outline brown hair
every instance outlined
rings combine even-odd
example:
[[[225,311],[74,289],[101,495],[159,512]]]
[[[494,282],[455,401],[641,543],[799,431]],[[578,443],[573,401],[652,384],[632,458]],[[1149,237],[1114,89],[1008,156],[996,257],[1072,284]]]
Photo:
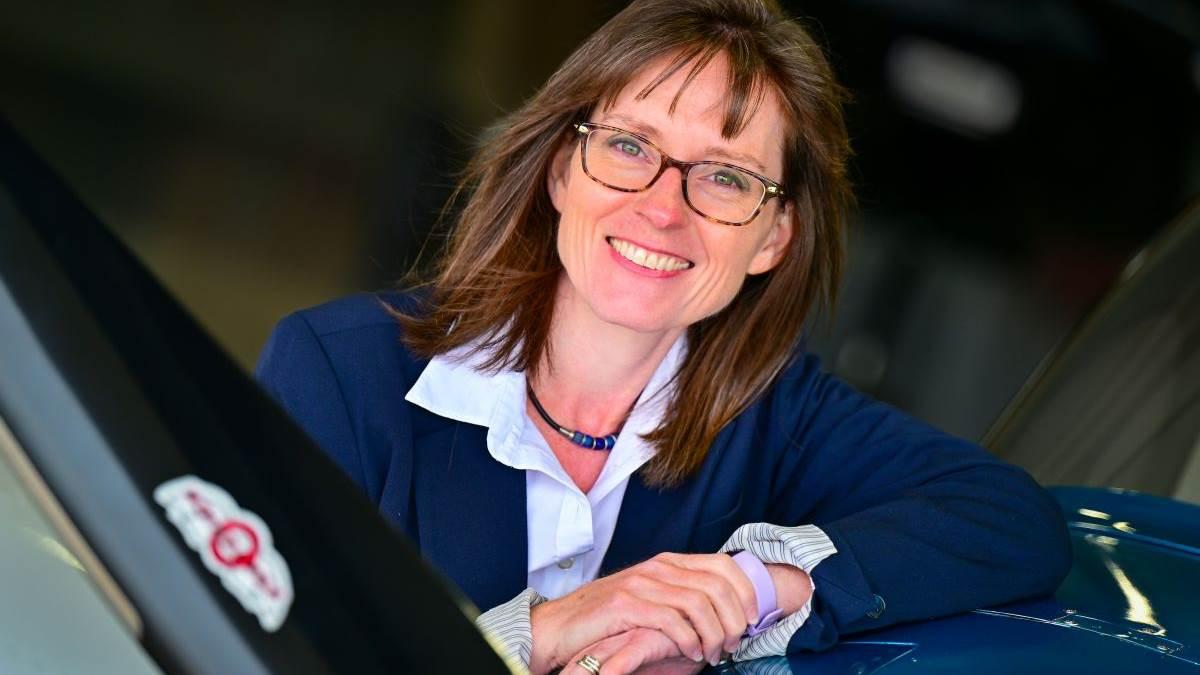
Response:
[[[698,469],[718,432],[762,394],[792,358],[813,303],[831,307],[843,259],[842,230],[852,196],[846,173],[849,145],[841,110],[844,97],[819,46],[800,25],[786,18],[772,0],[636,0],[592,35],[562,64],[538,93],[507,119],[471,159],[450,203],[464,199],[445,254],[439,262],[424,308],[410,314],[398,313],[407,345],[417,354],[433,357],[478,340],[478,351],[490,354],[485,367],[523,370],[533,377],[546,350],[557,281],[563,270],[556,251],[557,214],[547,192],[547,173],[556,151],[569,139],[571,122],[586,120],[595,107],[611,101],[650,61],[671,56],[664,71],[638,96],[643,97],[679,69],[691,65],[684,86],[718,53],[727,57],[730,87],[721,132],[727,139],[739,134],[770,86],[776,93],[789,129],[784,144],[784,190],[794,205],[793,237],[780,263],[771,272],[747,278],[735,299],[725,309],[688,327],[688,354],[677,376],[675,393],[661,426],[645,437],[659,452],[644,469],[648,484],[675,486]]]

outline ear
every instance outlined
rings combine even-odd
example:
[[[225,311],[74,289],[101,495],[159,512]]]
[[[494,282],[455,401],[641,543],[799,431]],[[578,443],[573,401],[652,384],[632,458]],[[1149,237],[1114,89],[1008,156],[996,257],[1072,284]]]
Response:
[[[793,204],[788,200],[781,210],[779,209],[761,246],[752,259],[747,272],[752,275],[764,273],[774,268],[782,259],[787,250],[794,232]]]
[[[555,153],[548,168],[547,175],[547,188],[552,204],[557,212],[562,213],[565,196],[570,175],[571,160],[578,143],[567,141],[562,143]]]

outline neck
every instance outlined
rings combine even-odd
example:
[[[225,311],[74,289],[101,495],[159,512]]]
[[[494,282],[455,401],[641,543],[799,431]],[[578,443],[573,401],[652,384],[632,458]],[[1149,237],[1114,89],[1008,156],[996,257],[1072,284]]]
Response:
[[[564,275],[559,284],[547,351],[536,379],[531,383],[539,399],[556,421],[565,426],[595,435],[610,433],[618,428],[683,329],[653,333],[643,333],[603,321],[578,297]]]

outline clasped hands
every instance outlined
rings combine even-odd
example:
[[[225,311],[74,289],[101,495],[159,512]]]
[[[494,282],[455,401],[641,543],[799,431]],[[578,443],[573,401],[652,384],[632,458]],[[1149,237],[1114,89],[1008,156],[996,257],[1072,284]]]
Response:
[[[758,620],[758,610],[753,584],[727,554],[692,554],[662,553],[647,561],[588,583],[564,597],[537,605],[531,611],[533,647],[530,669],[536,675],[540,675],[562,666],[564,675],[589,675],[575,662],[588,653],[600,661],[603,675],[653,671],[659,673],[693,673],[735,651],[748,626]],[[788,565],[767,565],[776,589],[777,602],[787,615],[802,607],[811,593],[811,582],[801,569]]]

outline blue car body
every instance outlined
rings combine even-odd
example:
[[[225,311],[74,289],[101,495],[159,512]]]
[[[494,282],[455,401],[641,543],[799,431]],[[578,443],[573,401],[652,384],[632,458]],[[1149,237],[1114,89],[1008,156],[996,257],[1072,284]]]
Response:
[[[1066,487],[1053,489],[1070,527],[1074,550],[1074,568],[1053,598],[1029,601],[854,636],[825,653],[790,656],[787,662],[793,673],[865,674],[952,673],[1002,674],[1021,673],[1194,673],[1200,670],[1200,619],[1196,608],[1197,585],[1200,580],[1200,507],[1170,499],[1116,489]]]

